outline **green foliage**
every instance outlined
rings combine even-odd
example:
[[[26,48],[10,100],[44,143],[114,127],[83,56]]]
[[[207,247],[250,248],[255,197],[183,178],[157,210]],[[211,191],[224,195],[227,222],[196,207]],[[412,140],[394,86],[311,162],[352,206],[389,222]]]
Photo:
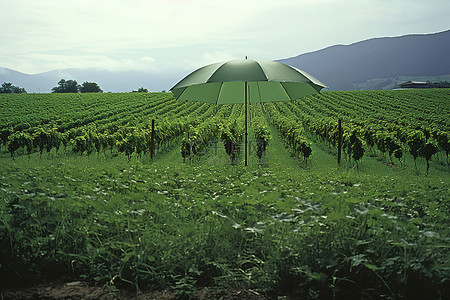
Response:
[[[148,93],[148,90],[145,88],[142,87],[137,90],[138,91],[133,90],[132,92],[147,93]]]
[[[240,145],[242,141],[244,134],[244,129],[242,125],[243,123],[241,118],[240,122],[237,120],[233,120],[231,124],[227,124],[223,123],[220,124],[219,133],[220,131],[220,137],[222,141],[226,152],[230,157],[231,163],[235,164],[237,163],[237,159],[240,153]]]
[[[192,298],[197,288],[206,286],[228,288],[236,286],[274,294],[310,299],[320,296],[326,298],[410,298],[416,295],[445,298],[448,269],[448,214],[447,185],[434,179],[408,177],[400,178],[377,174],[322,172],[300,172],[285,165],[278,168],[255,168],[232,166],[176,165],[170,156],[151,166],[119,159],[101,161],[84,156],[70,157],[57,162],[37,158],[11,161],[0,172],[1,177],[0,234],[3,240],[0,247],[1,283],[8,284],[14,280],[31,281],[47,276],[70,276],[116,287],[170,288],[181,298]],[[271,148],[281,146],[272,142]]]
[[[431,157],[438,152],[438,147],[435,143],[431,142],[427,142],[420,150],[419,155],[425,158],[427,162],[427,167],[426,174],[428,175],[429,168],[430,164]]]
[[[15,132],[25,132],[33,138],[33,146],[30,152],[57,149],[69,146],[76,152],[88,154],[103,149],[103,155],[108,149],[112,155],[117,151],[131,158],[135,153],[139,158],[149,152],[150,118],[157,118],[157,126],[155,134],[155,152],[164,151],[173,145],[179,143],[178,138],[185,139],[189,127],[193,132],[192,144],[181,142],[181,155],[191,155],[192,149],[185,150],[187,146],[202,154],[212,140],[220,136],[232,162],[236,162],[241,148],[240,139],[243,134],[243,111],[240,106],[221,106],[218,110],[211,105],[192,102],[178,102],[166,93],[146,94],[134,94],[132,98],[126,95],[110,94],[95,98],[95,105],[92,105],[91,96],[81,97],[75,95],[69,98],[65,97],[63,107],[60,99],[55,96],[30,95],[23,101],[10,101],[4,106],[6,114],[2,116],[3,122],[0,126],[0,135],[3,145],[7,147],[9,136]],[[378,150],[383,158],[388,155],[391,164],[394,165],[394,158],[403,166],[406,154],[412,154],[415,164],[420,152],[428,140],[437,145],[439,152],[445,153],[448,162],[448,138],[447,123],[436,111],[431,114],[435,119],[431,123],[430,114],[422,114],[418,119],[411,111],[406,114],[412,121],[403,126],[405,117],[394,119],[399,113],[392,117],[384,109],[383,99],[397,99],[396,101],[410,101],[404,95],[411,97],[416,96],[410,90],[401,93],[385,92],[380,95],[376,92],[361,92],[357,94],[350,92],[325,93],[320,96],[307,97],[292,103],[266,103],[263,110],[261,105],[251,105],[250,109],[253,131],[258,135],[260,126],[265,126],[265,113],[280,132],[293,155],[308,159],[312,152],[310,136],[316,141],[327,144],[330,149],[337,149],[337,123],[338,113],[345,113],[343,120],[344,148],[349,158],[359,163],[369,149],[372,155]],[[365,115],[360,111],[359,99],[364,99],[364,104],[380,102],[380,110],[383,114],[374,113]],[[261,158],[269,142],[256,137],[256,155]],[[215,115],[215,126],[221,126],[221,131],[208,135],[207,125],[212,123],[208,119]],[[433,91],[437,102],[444,98],[446,90]],[[25,148],[16,143],[9,148],[12,154]],[[12,117],[16,111],[31,110],[18,118]],[[37,100],[43,105],[27,105],[28,98]],[[42,131],[51,133],[57,137],[48,138],[40,133]],[[419,95],[428,96],[431,91],[416,91]],[[82,136],[86,141],[87,150],[80,144]],[[409,108],[401,102],[394,107]],[[360,94],[369,98],[358,98]],[[51,114],[61,116],[55,119]],[[341,107],[351,107],[345,111]],[[426,100],[434,101],[433,97]],[[109,107],[108,112],[103,109]]]
[[[58,82],[58,86],[52,88],[52,93],[78,93],[79,87],[79,86],[76,80],[68,80],[62,79]]]
[[[281,110],[279,106],[277,111],[276,107],[272,104],[268,103],[264,106],[269,116],[272,123],[278,130],[287,144],[293,151],[295,155],[302,155],[302,156],[306,162],[312,152],[310,144],[304,137],[304,130],[303,125],[296,121],[297,117],[291,112]]]
[[[411,131],[408,135],[408,140],[407,142],[410,149],[409,151],[412,156],[413,156],[415,163],[417,158],[425,146],[425,136],[422,131],[414,130],[416,131]]]
[[[7,146],[9,136],[15,132],[24,132],[30,135],[33,141],[32,151],[39,151],[41,155],[45,149],[48,153],[54,148],[57,153],[62,144],[65,150],[68,145],[74,153],[89,154],[95,151],[99,153],[102,148],[105,155],[107,150],[117,151],[130,158],[134,153],[139,157],[149,152],[152,115],[160,118],[156,121],[155,138],[155,150],[162,151],[175,143],[177,137],[183,133],[186,127],[199,123],[199,118],[211,116],[212,112],[207,105],[193,105],[186,103],[180,106],[173,98],[171,94],[156,93],[148,95],[138,95],[124,102],[121,94],[85,95],[62,96],[57,94],[46,95],[45,99],[50,101],[42,101],[43,108],[38,105],[32,106],[39,111],[30,114],[21,116],[19,119],[7,116],[5,118],[6,123],[0,125],[0,137],[3,144]],[[25,110],[29,109],[25,102],[21,101],[11,108],[11,114],[20,109]],[[10,150],[15,152],[25,147],[18,144],[19,148],[15,145],[11,145]],[[41,95],[29,95],[39,103]],[[189,112],[199,113],[195,117],[189,116]],[[59,115],[59,119],[52,117],[51,113]],[[63,109],[74,109],[69,113]],[[149,95],[153,101],[146,101]],[[60,105],[63,97],[65,105]],[[176,120],[169,120],[173,115]],[[105,112],[105,106],[110,108]]]
[[[277,104],[278,109],[286,115],[291,115],[302,123],[305,131],[311,133],[319,143],[325,143],[331,148],[337,147],[337,120],[342,118],[344,136],[356,136],[354,150],[358,149],[353,158],[357,158],[364,154],[367,146],[373,156],[378,149],[383,159],[388,154],[390,162],[394,166],[393,155],[404,167],[401,157],[405,162],[405,153],[409,153],[413,156],[415,164],[421,150],[429,140],[438,145],[438,150],[446,153],[448,165],[448,153],[446,144],[448,140],[448,116],[450,112],[448,108],[448,89],[436,90],[378,91],[357,92],[353,91],[343,92],[325,92],[318,95],[304,97],[292,103]],[[344,149],[351,152],[352,148],[348,143]]]
[[[5,94],[18,93],[20,94],[27,93],[25,89],[12,85],[12,83],[10,83],[4,82],[0,88],[0,94]]]
[[[353,130],[350,132],[348,132],[343,135],[343,148],[347,155],[352,158],[357,162],[362,158],[365,152],[364,146],[362,141],[361,140],[358,136],[357,130]]]
[[[254,124],[253,126],[257,149],[257,155],[260,160],[268,146],[270,138],[271,138],[269,129],[268,129],[266,125],[258,124]]]
[[[243,136],[243,105],[224,105],[219,107],[195,102],[179,102],[167,93],[40,95],[0,95],[0,131],[2,168],[0,174],[0,284],[2,288],[18,282],[33,282],[52,276],[86,280],[91,283],[109,286],[113,289],[171,289],[180,298],[193,298],[200,287],[228,289],[240,287],[271,295],[301,299],[373,299],[448,298],[449,227],[448,170],[437,157],[448,152],[448,109],[434,101],[448,100],[448,91],[441,91],[369,92],[333,92],[288,103],[269,103],[250,106],[251,127],[262,148],[255,155],[267,158],[267,163],[244,167],[227,163],[208,164],[204,158],[182,165],[179,144],[187,150],[186,157],[213,156],[207,150],[212,140],[222,138],[224,157],[233,153],[233,147],[226,147],[228,141],[239,147]],[[358,169],[336,169],[332,150],[337,145],[337,115],[343,118],[345,152],[360,165]],[[365,154],[368,150],[388,155],[390,159],[416,159],[419,167],[427,162],[427,176],[412,174],[408,168],[392,168]],[[159,155],[152,162],[143,158],[149,147],[152,118],[156,119],[155,144]],[[285,146],[296,156],[309,160],[305,169],[284,150]],[[411,109],[424,103],[419,110]]]
[[[79,91],[82,93],[101,93],[103,92],[99,85],[96,83],[92,82],[88,82],[86,81],[80,86],[79,87]]]

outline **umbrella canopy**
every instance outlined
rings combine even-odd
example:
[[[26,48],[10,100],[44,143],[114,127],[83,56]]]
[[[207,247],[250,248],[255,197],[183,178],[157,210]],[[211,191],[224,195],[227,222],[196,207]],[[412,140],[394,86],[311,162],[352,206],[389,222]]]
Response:
[[[304,96],[317,93],[326,86],[318,80],[305,72],[295,68],[278,62],[266,61],[236,60],[208,65],[196,70],[188,75],[174,86],[171,90],[177,99],[188,100],[193,100],[221,104],[245,103],[245,166],[247,166],[247,103],[258,103],[276,101],[287,101],[297,99]]]
[[[314,77],[303,71],[298,69],[278,62],[268,61],[240,60],[234,60],[226,62],[218,63],[205,66],[191,73],[175,85],[171,90],[177,99],[191,100],[221,104],[244,103],[247,98],[248,103],[254,103],[278,101],[287,101],[297,99],[304,96],[317,93],[326,86]],[[244,92],[247,87],[247,93]]]

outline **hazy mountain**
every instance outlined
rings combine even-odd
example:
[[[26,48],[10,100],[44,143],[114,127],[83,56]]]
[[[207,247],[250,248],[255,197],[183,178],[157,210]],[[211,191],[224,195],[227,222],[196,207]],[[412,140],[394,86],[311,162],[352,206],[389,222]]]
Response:
[[[334,90],[363,89],[380,89],[393,88],[400,82],[410,80],[430,80],[435,81],[450,80],[450,30],[440,33],[420,35],[409,35],[397,37],[377,38],[367,40],[348,45],[336,45],[320,50],[285,59],[279,61],[299,68],[313,75]],[[186,72],[158,74],[135,71],[125,71],[115,72],[93,69],[69,69],[52,71],[33,75],[25,74],[0,67],[0,84],[4,82],[10,82],[14,85],[25,88],[29,92],[50,92],[51,88],[55,87],[60,79],[74,79],[80,84],[86,81],[95,82],[106,92],[128,92],[143,87],[151,91],[167,90],[185,75]]]
[[[313,75],[334,90],[344,90],[361,88],[378,88],[393,87],[391,83],[405,77],[410,78],[419,77],[423,79],[428,77],[433,78],[444,75],[450,75],[450,30],[438,33],[421,35],[408,35],[397,37],[378,38],[366,40],[349,45],[337,45],[313,52],[286,59],[281,59],[279,61],[299,68]]]
[[[18,86],[24,88],[28,92],[33,91],[38,92],[47,83],[42,79],[33,75],[26,74],[22,73],[12,70],[0,67],[0,84],[4,82],[10,82],[14,84],[12,85]]]
[[[16,86],[23,87],[27,92],[31,93],[36,92],[49,93],[53,87],[57,86],[60,79],[75,80],[80,84],[86,81],[91,82],[95,82],[101,87],[104,92],[130,92],[141,87],[147,88],[150,91],[158,91],[167,90],[186,74],[182,73],[178,74],[174,73],[161,74],[157,74],[135,71],[126,71],[112,72],[104,70],[90,69],[70,69],[58,70],[31,75],[22,73],[4,68],[0,68],[0,83],[9,82]]]

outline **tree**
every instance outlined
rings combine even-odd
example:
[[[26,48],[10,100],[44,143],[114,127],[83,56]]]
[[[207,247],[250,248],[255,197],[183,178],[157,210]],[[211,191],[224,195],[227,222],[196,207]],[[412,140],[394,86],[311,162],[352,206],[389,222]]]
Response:
[[[132,92],[143,92],[148,93],[148,90],[145,88],[142,87],[137,90],[138,91],[133,90]]]
[[[0,89],[0,93],[12,93],[12,83],[8,83],[4,82],[2,85],[2,87]]]
[[[58,86],[53,88],[52,89],[52,93],[76,93],[78,92],[79,86],[76,80],[66,80],[62,79],[58,82]]]
[[[97,83],[92,82],[88,82],[86,81],[81,85],[79,89],[81,93],[97,93],[97,92],[101,93],[103,92],[102,90]]]
[[[4,82],[0,88],[0,94],[7,93],[27,93],[25,89],[12,85],[12,83],[8,83]]]

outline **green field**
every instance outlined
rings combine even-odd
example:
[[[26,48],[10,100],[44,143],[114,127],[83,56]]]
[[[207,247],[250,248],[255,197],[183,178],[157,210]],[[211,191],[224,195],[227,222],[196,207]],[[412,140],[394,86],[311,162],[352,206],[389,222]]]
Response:
[[[244,168],[243,147],[243,109],[241,105],[214,105],[174,100],[170,93],[0,95],[0,288],[7,288],[19,282],[36,282],[62,277],[72,280],[84,280],[93,285],[105,285],[114,293],[122,289],[151,290],[169,289],[179,299],[198,298],[198,291],[208,288],[217,297],[234,288],[250,290],[269,299],[286,296],[297,299],[450,299],[450,269],[450,172],[448,159],[450,124],[450,89],[429,90],[328,92],[287,103],[271,103],[250,106],[249,165]],[[337,165],[337,121],[340,117],[343,124],[343,160]],[[150,159],[151,119],[156,123],[154,158]]]

